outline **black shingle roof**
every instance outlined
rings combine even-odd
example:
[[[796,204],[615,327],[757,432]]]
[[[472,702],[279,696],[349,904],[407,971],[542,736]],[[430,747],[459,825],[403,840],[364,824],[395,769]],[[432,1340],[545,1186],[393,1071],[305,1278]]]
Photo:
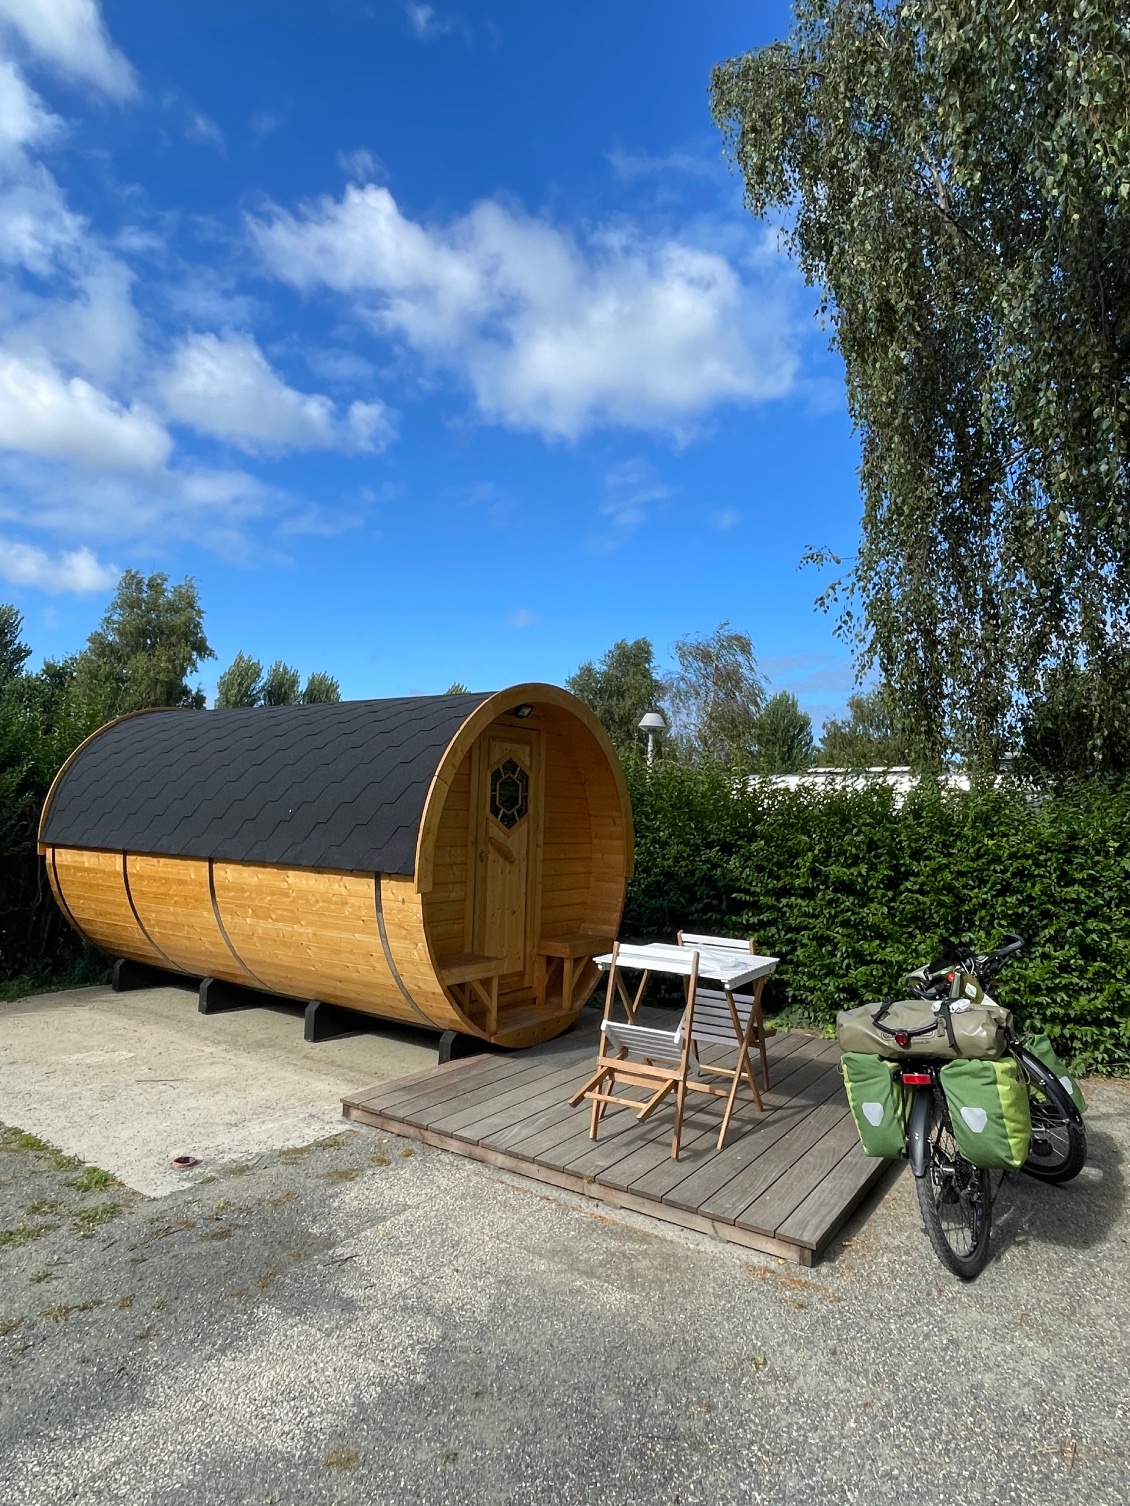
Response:
[[[448,742],[487,695],[461,694],[314,705],[144,714],[110,725],[79,754],[58,785],[41,832],[42,842],[64,846],[405,875],[414,873],[417,836],[428,788]]]

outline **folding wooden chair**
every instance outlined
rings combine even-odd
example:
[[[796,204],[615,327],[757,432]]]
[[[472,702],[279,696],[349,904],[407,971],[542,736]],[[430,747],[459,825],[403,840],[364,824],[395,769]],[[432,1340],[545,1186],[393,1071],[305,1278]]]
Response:
[[[727,1043],[732,1039],[735,1030],[748,1047],[758,1047],[761,1066],[762,1085],[767,1091],[770,1085],[766,1045],[766,1040],[776,1034],[775,1028],[765,1026],[761,1005],[761,998],[765,978],[754,981],[751,994],[739,994],[723,990],[699,989],[695,1001],[695,1015],[704,1022],[709,1018],[717,1018],[718,1010],[729,1002],[733,1004],[734,1014],[716,1022],[728,1033],[724,1037]],[[757,954],[753,938],[741,939],[710,936],[679,931],[678,936],[679,945],[694,949],[734,955]],[[753,1088],[760,1108],[760,1094]],[[702,1035],[703,1040],[712,1038]]]
[[[672,1159],[678,1157],[690,1062],[691,1037],[689,1027],[698,976],[698,955],[694,954],[688,982],[688,1006],[674,1031],[637,1024],[634,1018],[649,977],[645,971],[633,1000],[629,998],[619,974],[619,942],[612,949],[596,1073],[568,1101],[574,1106],[586,1098],[592,1103],[590,1135],[595,1141],[600,1120],[610,1103],[637,1109],[637,1120],[643,1123],[670,1094],[674,1093],[676,1110],[671,1150]],[[630,1018],[624,1022],[612,1019],[613,1003],[618,994]],[[643,1100],[616,1094],[617,1087],[644,1089],[650,1096]]]

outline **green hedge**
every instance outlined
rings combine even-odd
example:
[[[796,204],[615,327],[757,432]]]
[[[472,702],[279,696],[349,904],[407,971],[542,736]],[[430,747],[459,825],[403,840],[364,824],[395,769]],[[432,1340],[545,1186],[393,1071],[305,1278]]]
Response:
[[[637,872],[629,888],[623,934],[634,940],[669,938],[682,929],[756,936],[759,948],[782,959],[766,1000],[798,1021],[829,1026],[837,1009],[895,993],[902,973],[928,959],[945,937],[966,938],[985,948],[1007,930],[1021,931],[1030,944],[998,979],[997,994],[1023,1024],[1040,1025],[1079,1069],[1130,1072],[1130,785],[1091,783],[1036,797],[1019,785],[954,793],[923,786],[900,806],[886,785],[847,791],[750,787],[723,769],[660,764],[650,773],[635,759],[628,767],[637,831]]]

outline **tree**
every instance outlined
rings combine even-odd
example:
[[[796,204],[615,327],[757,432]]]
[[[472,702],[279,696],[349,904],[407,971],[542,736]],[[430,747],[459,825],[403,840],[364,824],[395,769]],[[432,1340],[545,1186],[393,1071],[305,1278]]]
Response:
[[[754,737],[757,772],[768,774],[801,772],[810,765],[814,751],[811,719],[800,707],[795,694],[782,690],[768,699],[756,722]]]
[[[1123,776],[1130,772],[1130,652],[1122,651],[1099,671],[1074,665],[1058,667],[1046,677],[1040,691],[1026,709],[1022,719],[1019,766],[1021,772],[1039,777]],[[1109,693],[1112,687],[1122,692],[1112,697]]]
[[[21,641],[20,635],[23,627],[23,617],[13,604],[0,604],[0,690],[19,674],[31,652],[30,647]]]
[[[749,636],[731,629],[726,620],[708,637],[682,639],[673,646],[678,669],[670,684],[669,695],[677,744],[687,753],[728,760],[750,754],[756,739],[757,722],[765,704],[765,686],[757,668]]]
[[[665,685],[657,674],[652,645],[648,638],[619,640],[604,655],[598,663],[584,662],[566,682],[566,688],[588,705],[602,723],[621,755],[641,747],[644,740],[638,725],[645,713],[660,708],[665,695]]]
[[[237,708],[271,705],[309,704],[341,701],[340,686],[336,678],[323,671],[312,672],[301,691],[299,671],[279,660],[275,661],[264,677],[261,662],[239,651],[231,665],[219,676],[215,704],[217,708]]]
[[[899,729],[891,710],[891,696],[881,687],[848,696],[848,718],[830,718],[825,721],[816,762],[824,767],[886,767],[906,765],[909,761],[909,751],[906,739]]]
[[[215,704],[217,708],[240,708],[257,706],[262,694],[262,662],[251,658],[239,650],[232,663],[218,678]]]
[[[194,580],[188,579],[169,589],[167,576],[159,573],[145,578],[135,570],[126,570],[98,629],[90,635],[86,648],[77,658],[74,693],[99,722],[136,709],[157,706],[203,707],[204,694],[187,683],[187,676],[197,670],[201,660],[215,657],[203,631],[203,614]]]
[[[262,684],[261,703],[266,706],[276,706],[297,704],[299,697],[300,675],[298,670],[277,659],[267,672]]]
[[[308,678],[300,697],[301,703],[308,705],[318,703],[337,703],[341,701],[340,686],[338,680],[325,672],[314,672]]]
[[[445,695],[466,694],[468,689],[466,685],[461,682],[453,682],[444,693]]]
[[[845,367],[848,405],[861,440],[862,538],[857,560],[823,598],[843,606],[838,629],[855,647],[861,668],[876,666],[895,696],[917,757],[938,763],[952,747],[987,765],[1006,747],[1023,704],[1057,666],[1093,666],[1096,690],[1110,703],[1117,691],[1102,679],[1111,626],[1125,620],[1130,601],[1128,482],[1130,435],[1130,53],[1122,10],[1084,0],[1020,0],[1002,7],[956,0],[797,0],[789,38],[715,68],[711,103],[754,213],[786,219],[786,241],[821,299]]]

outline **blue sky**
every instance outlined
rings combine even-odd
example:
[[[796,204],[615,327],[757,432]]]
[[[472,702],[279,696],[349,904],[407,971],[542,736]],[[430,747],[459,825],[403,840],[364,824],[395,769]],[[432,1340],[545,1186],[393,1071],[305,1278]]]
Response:
[[[198,579],[218,660],[201,677],[207,686],[237,650],[337,674],[348,697],[562,679],[619,637],[651,636],[663,661],[676,637],[707,632],[724,617],[749,633],[775,688],[793,688],[817,718],[842,706],[852,681],[847,656],[812,603],[821,581],[797,562],[808,544],[853,552],[858,520],[857,450],[845,412],[840,371],[814,318],[815,299],[778,248],[775,232],[747,215],[707,114],[710,65],[786,33],[787,7],[677,0],[403,4],[388,0],[196,0],[190,5],[119,0],[0,0],[0,596],[19,605],[38,658],[79,647],[126,566]]]

